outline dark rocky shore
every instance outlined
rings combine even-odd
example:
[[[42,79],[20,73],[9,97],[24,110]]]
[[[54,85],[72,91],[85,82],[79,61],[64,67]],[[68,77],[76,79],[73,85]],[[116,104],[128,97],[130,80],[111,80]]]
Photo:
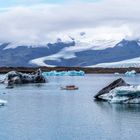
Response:
[[[109,74],[117,72],[120,73],[126,73],[124,72],[134,70],[138,73],[140,73],[140,68],[132,68],[134,67],[126,68],[90,68],[74,67],[0,67],[0,73],[3,74],[13,70],[24,73],[31,73],[35,71],[40,68],[43,71],[54,71],[52,70],[60,71],[64,71],[77,70],[77,71],[81,70],[88,74],[93,74],[91,73],[100,74],[107,74],[107,73]]]

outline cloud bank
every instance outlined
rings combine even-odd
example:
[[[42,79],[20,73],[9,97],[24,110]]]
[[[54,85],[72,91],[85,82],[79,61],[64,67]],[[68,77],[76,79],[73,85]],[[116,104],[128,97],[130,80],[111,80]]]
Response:
[[[29,43],[33,44],[40,43],[54,42],[58,38],[65,40],[69,39],[69,36],[73,37],[77,37],[80,32],[86,32],[87,37],[91,39],[110,39],[133,38],[140,38],[140,14],[139,16],[140,10],[140,1],[138,0],[133,1],[133,0],[102,0],[92,3],[88,3],[76,2],[65,4],[57,4],[53,5],[45,4],[36,5],[27,7],[28,6],[23,6],[13,7],[6,9],[1,9],[0,16],[0,42],[10,42],[25,43]]]

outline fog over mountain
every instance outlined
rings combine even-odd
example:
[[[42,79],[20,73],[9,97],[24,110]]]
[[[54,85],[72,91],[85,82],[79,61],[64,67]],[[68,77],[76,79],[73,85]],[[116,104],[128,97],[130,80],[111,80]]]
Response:
[[[140,13],[140,0],[131,1],[133,0],[95,0],[85,1],[79,0],[71,1],[69,0],[57,3],[58,2],[45,2],[44,0],[28,1],[24,0],[15,2],[17,4],[12,4],[9,0],[7,2],[8,7],[3,1],[0,10],[0,40],[1,44],[0,49],[0,66],[39,66],[37,65],[46,66],[92,66],[97,65],[101,63],[106,63],[107,66],[109,63],[122,61],[139,57],[139,53],[140,25],[140,16],[137,14]],[[13,57],[17,61],[12,62]],[[129,52],[135,52],[132,54]]]
[[[0,39],[1,42],[15,42],[25,44],[31,44],[51,42],[55,42],[58,37],[66,39],[70,36],[76,35],[79,32],[84,31],[93,39],[106,39],[139,38],[139,32],[140,26],[139,24],[140,18],[138,14],[140,10],[139,8],[140,4],[139,0],[135,0],[135,2],[131,0],[126,0],[122,1],[118,0],[98,0],[95,2],[84,2],[72,1],[67,3],[61,4],[45,4],[47,3],[34,4],[29,6],[19,5],[11,7],[5,8],[1,8],[0,17],[0,32],[1,30]]]

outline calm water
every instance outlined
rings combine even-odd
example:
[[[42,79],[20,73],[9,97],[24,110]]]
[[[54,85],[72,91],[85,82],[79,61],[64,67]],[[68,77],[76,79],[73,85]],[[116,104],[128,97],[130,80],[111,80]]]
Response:
[[[37,85],[31,84],[30,85],[18,86],[13,89],[8,90],[2,85],[0,85],[0,99],[4,99],[8,101],[7,106],[1,107],[0,110],[0,140],[119,140],[140,140],[140,105],[123,105],[111,104],[100,102],[96,102],[92,100],[95,93],[105,85],[118,77],[113,75],[88,75],[84,77],[52,77],[48,78],[50,83]],[[67,84],[73,84],[77,85],[80,89],[76,91],[61,91],[60,87]],[[127,82],[134,84],[140,84],[140,76],[130,78],[124,77]]]

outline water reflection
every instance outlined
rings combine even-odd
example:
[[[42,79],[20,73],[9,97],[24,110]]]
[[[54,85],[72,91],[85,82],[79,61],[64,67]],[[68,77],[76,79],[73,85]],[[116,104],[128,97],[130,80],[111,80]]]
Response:
[[[84,77],[48,77],[49,83],[43,84],[16,85],[14,89],[5,89],[5,85],[0,85],[0,98],[8,101],[8,105],[0,109],[0,140],[66,140],[119,140],[129,140],[133,139],[138,140],[139,136],[140,124],[139,122],[140,118],[140,105],[132,104],[112,104],[105,102],[93,101],[93,96],[103,87],[109,82],[117,78],[112,75],[88,75]],[[60,86],[73,83],[80,88],[76,91],[64,91],[60,90]],[[128,83],[134,83],[138,84],[140,82],[140,78],[136,77],[131,79],[125,77]],[[5,92],[7,94],[1,94]]]
[[[101,109],[103,110],[101,111],[105,111],[112,110],[117,112],[121,112],[124,113],[122,112],[127,113],[125,112],[132,113],[140,113],[140,104],[113,104],[106,102],[99,101],[95,101],[95,104]]]

